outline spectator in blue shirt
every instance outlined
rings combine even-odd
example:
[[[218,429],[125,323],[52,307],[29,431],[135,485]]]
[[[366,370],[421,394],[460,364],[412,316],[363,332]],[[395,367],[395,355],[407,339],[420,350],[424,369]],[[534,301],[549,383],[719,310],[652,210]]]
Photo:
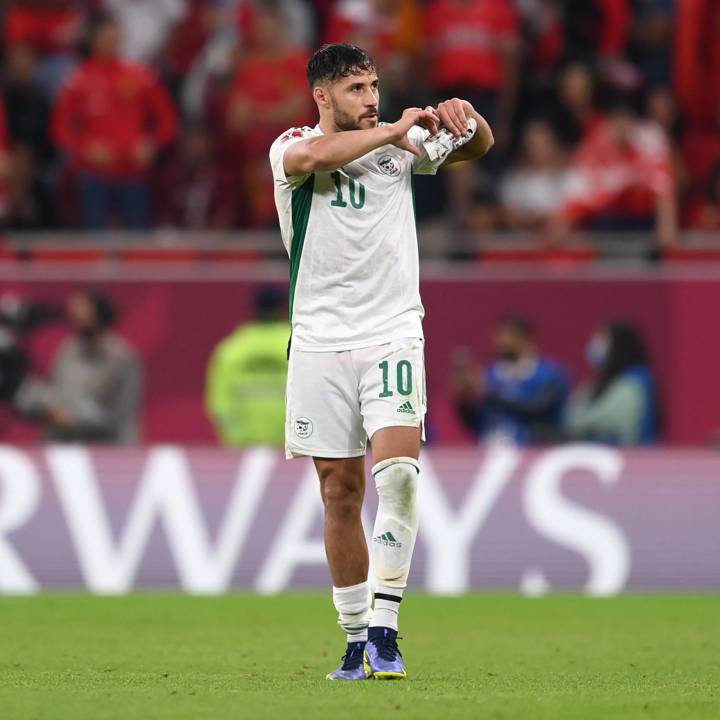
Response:
[[[601,442],[614,445],[630,446],[655,444],[658,438],[660,424],[656,384],[649,362],[645,343],[638,329],[626,322],[613,322],[594,335],[587,346],[587,357],[596,374],[592,381],[579,387],[572,395],[567,414],[567,431],[570,439]]]
[[[466,353],[455,357],[452,381],[452,390],[458,414],[463,423],[481,437],[498,437],[522,445],[540,444],[557,439],[561,434],[563,416],[569,388],[566,373],[557,363],[541,356],[534,340],[533,326],[525,317],[510,316],[502,319],[497,325],[494,337],[495,360],[482,374],[476,371]]]

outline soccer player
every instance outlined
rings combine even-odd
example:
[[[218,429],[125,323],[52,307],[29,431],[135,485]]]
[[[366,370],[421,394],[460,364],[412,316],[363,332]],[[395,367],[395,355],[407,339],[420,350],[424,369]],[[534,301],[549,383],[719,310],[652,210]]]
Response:
[[[424,312],[419,293],[419,270],[412,187],[412,174],[435,174],[439,166],[482,157],[494,143],[489,126],[467,101],[455,98],[433,107],[406,109],[395,124],[380,123],[378,77],[372,57],[359,48],[345,43],[320,47],[308,63],[308,78],[320,117],[316,127],[292,128],[279,137],[269,150],[282,238],[290,257],[290,312],[292,329],[286,400],[286,457],[312,456],[318,474],[325,511],[324,537],[339,625],[346,634],[348,645],[341,667],[327,676],[332,680],[390,679],[407,677],[404,662],[397,645],[398,612],[406,585],[418,527],[416,492],[420,467],[418,462],[426,407],[422,320]],[[375,574],[372,606],[368,550],[361,519],[365,482],[364,458],[368,437],[372,447],[374,479],[380,501],[372,537]],[[443,125],[454,139],[449,152],[438,155],[428,142]]]

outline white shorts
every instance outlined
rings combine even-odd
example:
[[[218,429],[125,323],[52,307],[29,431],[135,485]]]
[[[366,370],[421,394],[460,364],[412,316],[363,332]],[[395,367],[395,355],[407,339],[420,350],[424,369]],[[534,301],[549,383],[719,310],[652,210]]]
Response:
[[[423,340],[409,338],[371,347],[345,351],[313,352],[291,349],[287,379],[285,445],[287,458],[302,456],[333,458],[357,457],[365,454],[367,441],[378,429],[394,426],[423,427],[426,405],[426,396]]]

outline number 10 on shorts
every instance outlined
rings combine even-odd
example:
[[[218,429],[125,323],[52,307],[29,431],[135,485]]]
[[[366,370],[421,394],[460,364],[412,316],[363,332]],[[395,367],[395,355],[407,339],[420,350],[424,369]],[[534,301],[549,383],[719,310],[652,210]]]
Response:
[[[410,395],[413,389],[412,376],[412,364],[407,360],[399,360],[395,369],[395,386],[399,394],[405,396]],[[389,361],[382,361],[378,366],[382,373],[383,390],[379,395],[380,398],[393,397],[394,393],[389,386],[390,376]]]

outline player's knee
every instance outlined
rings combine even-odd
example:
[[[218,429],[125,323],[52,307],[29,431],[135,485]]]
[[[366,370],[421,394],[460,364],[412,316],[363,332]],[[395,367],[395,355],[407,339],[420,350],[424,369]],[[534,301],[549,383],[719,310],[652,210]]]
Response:
[[[340,471],[329,471],[321,477],[321,495],[327,513],[335,517],[352,517],[361,513],[363,499],[362,482],[355,475]]]
[[[380,500],[391,505],[403,514],[414,512],[416,499],[419,465],[413,458],[400,457],[382,461],[373,467],[373,474]]]

